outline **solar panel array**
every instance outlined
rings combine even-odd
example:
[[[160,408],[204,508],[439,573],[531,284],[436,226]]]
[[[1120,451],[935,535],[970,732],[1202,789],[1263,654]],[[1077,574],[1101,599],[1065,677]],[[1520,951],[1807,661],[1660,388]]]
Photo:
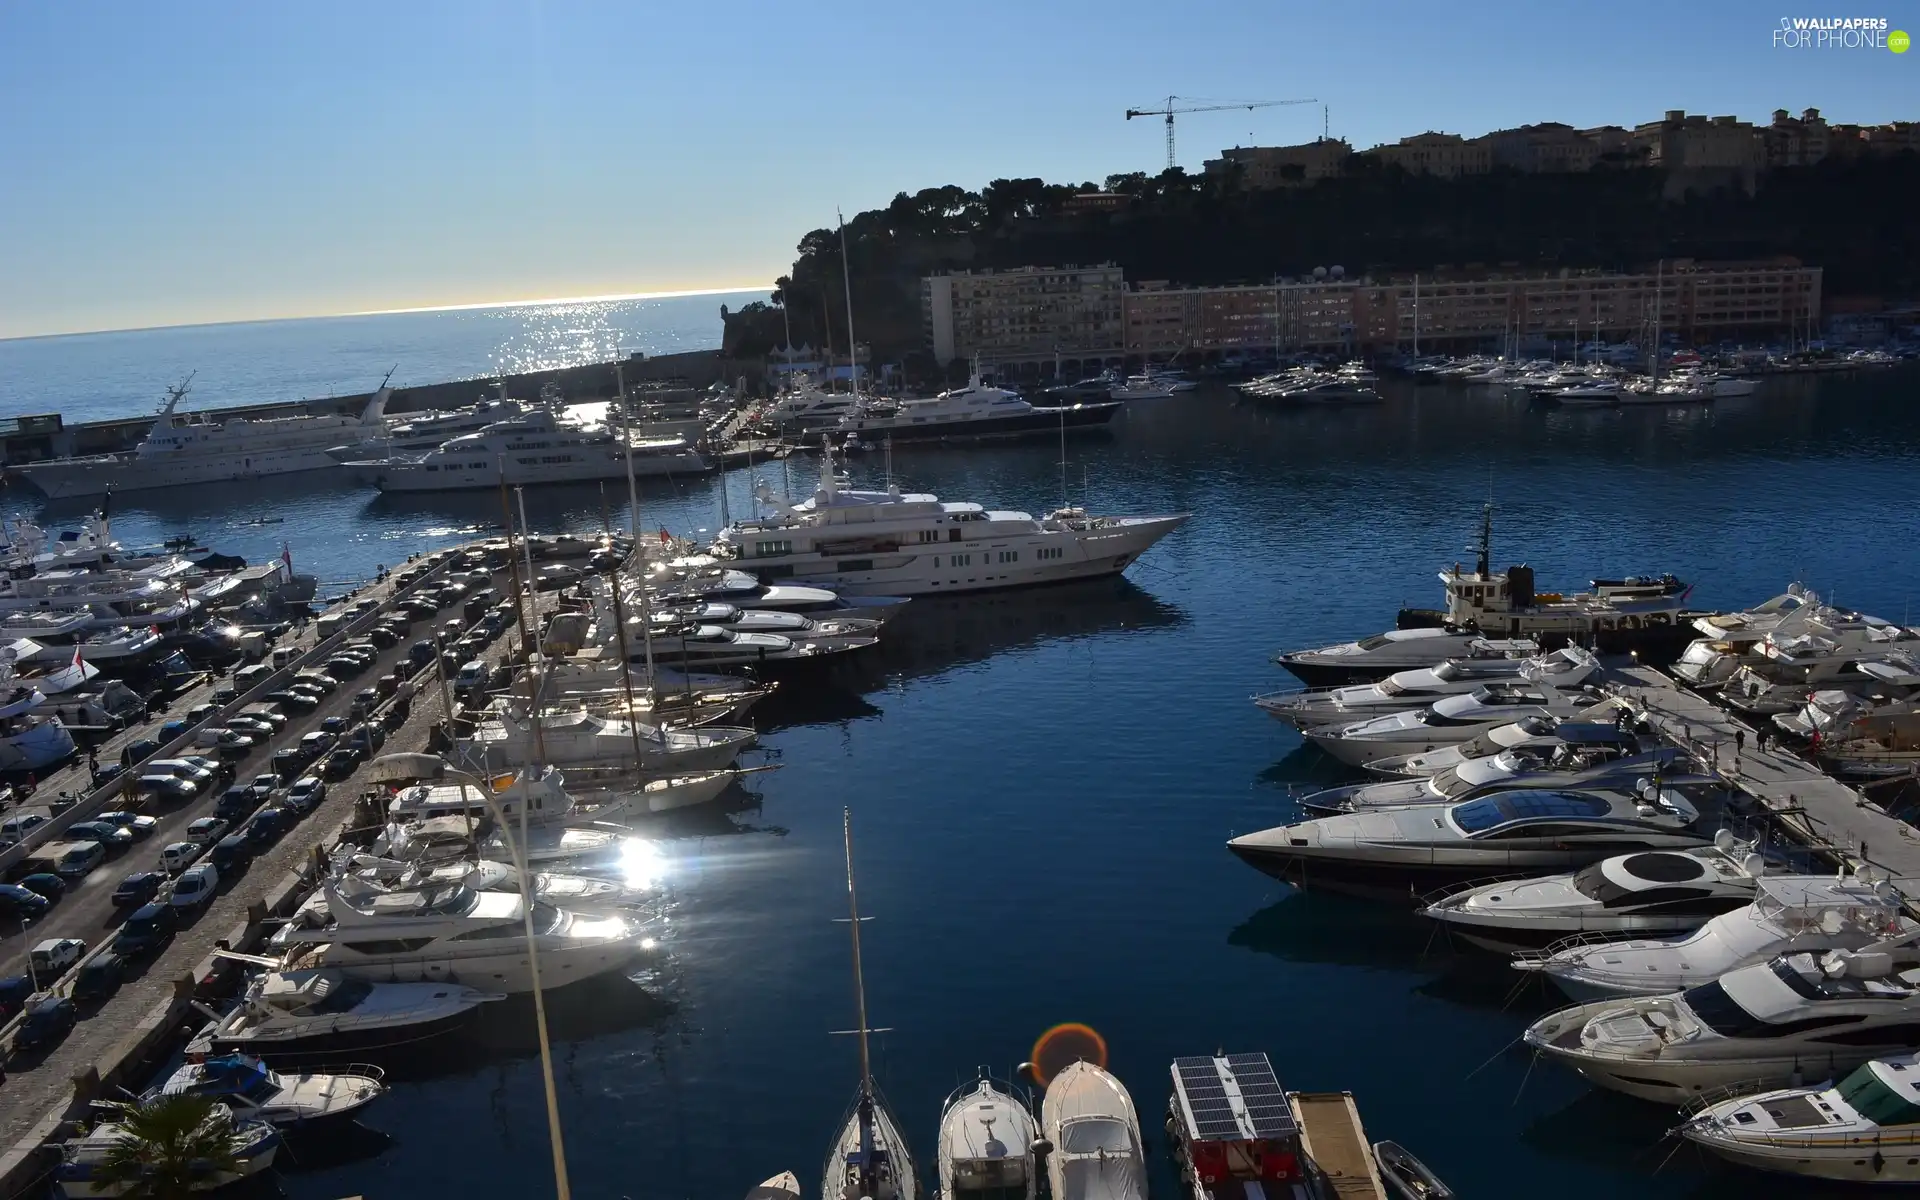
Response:
[[[1227,1055],[1226,1062],[1234,1075],[1255,1137],[1262,1139],[1287,1138],[1296,1135],[1297,1125],[1284,1091],[1278,1081],[1265,1053]]]
[[[1203,1140],[1240,1140],[1244,1133],[1227,1097],[1226,1089],[1220,1079],[1214,1059],[1207,1057],[1177,1058],[1172,1066],[1191,1115],[1193,1136]]]

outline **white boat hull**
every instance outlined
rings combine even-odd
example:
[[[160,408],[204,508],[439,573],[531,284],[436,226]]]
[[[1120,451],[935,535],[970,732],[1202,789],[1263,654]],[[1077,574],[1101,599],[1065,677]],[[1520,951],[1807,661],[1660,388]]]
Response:
[[[920,596],[1008,589],[1100,577],[1119,573],[1188,518],[1177,516],[1118,519],[1109,527],[1081,532],[1016,534],[970,543],[916,547],[902,553],[865,556],[866,567],[850,569],[850,561],[795,564],[793,580],[771,580],[824,588],[846,596]],[[1041,559],[1036,551],[1060,549],[1061,557]],[[732,565],[751,572],[760,565],[750,560]],[[1018,556],[1010,561],[999,561],[1006,554]]]
[[[384,492],[401,493],[494,489],[502,486],[502,469],[497,462],[474,460],[478,464],[455,470],[451,465],[431,472],[414,463],[352,464],[353,471]],[[505,486],[576,483],[621,480],[627,477],[626,455],[612,452],[604,457],[528,467],[507,464]],[[670,453],[651,452],[632,456],[632,473],[637,477],[703,473],[710,468],[706,459],[693,450]]]
[[[319,471],[338,471],[338,466],[322,446],[318,446],[235,456],[181,456],[183,461],[170,461],[160,455],[150,461],[130,455],[101,459],[54,460],[17,466],[13,471],[51,499],[97,496],[112,490],[116,493],[186,486],[253,481],[265,478]]]

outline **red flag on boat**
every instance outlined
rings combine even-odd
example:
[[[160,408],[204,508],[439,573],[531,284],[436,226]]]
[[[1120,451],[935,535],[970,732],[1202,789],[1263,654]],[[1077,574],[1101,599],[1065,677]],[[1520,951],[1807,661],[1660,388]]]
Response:
[[[660,542],[664,545],[669,543],[671,539],[669,531],[666,527],[661,527],[659,531]]]
[[[82,644],[76,642],[75,651],[71,665],[76,668],[83,668],[82,649]]]
[[[289,574],[291,574],[293,567],[289,544],[283,541],[283,551],[281,557]]]

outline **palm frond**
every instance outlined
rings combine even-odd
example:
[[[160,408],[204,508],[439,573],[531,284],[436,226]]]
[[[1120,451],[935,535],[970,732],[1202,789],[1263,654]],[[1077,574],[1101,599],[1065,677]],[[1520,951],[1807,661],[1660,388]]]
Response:
[[[196,1181],[239,1171],[237,1151],[244,1143],[224,1106],[211,1097],[181,1094],[157,1097],[137,1105],[126,1105],[116,1122],[126,1133],[109,1150],[99,1172],[100,1179],[132,1185],[123,1195],[141,1200],[185,1200]]]

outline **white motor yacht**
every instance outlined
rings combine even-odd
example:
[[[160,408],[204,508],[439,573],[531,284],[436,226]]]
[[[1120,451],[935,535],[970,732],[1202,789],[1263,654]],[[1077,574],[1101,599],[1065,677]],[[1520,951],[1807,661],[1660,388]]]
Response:
[[[1050,1196],[1055,1200],[1146,1200],[1147,1188],[1141,1128],[1131,1096],[1118,1079],[1093,1063],[1078,1061],[1065,1067],[1048,1082],[1041,1109],[1041,1127],[1052,1148],[1046,1162]]]
[[[76,744],[71,733],[57,716],[49,714],[47,696],[27,683],[15,683],[0,700],[0,772],[44,772],[76,754]]]
[[[1565,747],[1574,747],[1584,753],[1622,755],[1639,753],[1643,740],[1619,719],[1624,707],[1612,698],[1582,712],[1576,720],[1534,715],[1488,730],[1468,740],[1429,751],[1372,760],[1362,765],[1370,774],[1397,779],[1423,778],[1454,769],[1465,763],[1513,750],[1535,755],[1556,755]]]
[[[590,713],[585,708],[542,713],[537,734],[533,722],[497,703],[469,738],[457,741],[453,758],[482,771],[501,771],[540,762],[561,766],[580,765],[624,766],[643,773],[681,775],[729,767],[741,753],[757,745],[757,732],[750,728],[709,725],[693,729],[666,729]]]
[[[362,1066],[347,1074],[308,1072],[286,1075],[273,1070],[257,1056],[232,1052],[182,1064],[150,1095],[191,1095],[211,1097],[225,1104],[241,1117],[260,1120],[276,1126],[307,1125],[352,1114],[387,1092],[379,1068]]]
[[[1863,1184],[1920,1184],[1920,1159],[1913,1155],[1920,1142],[1920,1055],[1908,1053],[1874,1059],[1835,1081],[1758,1091],[1744,1086],[1734,1096],[1708,1102],[1694,1111],[1674,1132],[1730,1162],[1753,1169],[1803,1177]]]
[[[524,485],[624,480],[629,473],[645,476],[704,473],[711,466],[701,454],[679,439],[636,441],[629,448],[622,433],[602,425],[586,425],[565,421],[546,410],[536,410],[513,420],[498,422],[474,433],[457,436],[419,458],[348,464],[385,492],[421,492],[482,489]]]
[[[943,502],[933,495],[841,488],[829,450],[823,450],[819,485],[811,499],[787,506],[762,485],[761,500],[774,508],[774,516],[732,523],[717,536],[707,552],[721,564],[751,571],[765,580],[793,578],[848,595],[912,596],[1001,589],[1117,574],[1190,518],[1190,514],[1126,517],[1095,516],[1078,509],[1061,509],[1040,520],[1025,512],[988,510],[977,504]]]
[[[1778,629],[1752,647],[1752,653],[1721,690],[1724,704],[1755,715],[1772,715],[1797,710],[1814,691],[1838,688],[1881,690],[1887,680],[1866,670],[1866,665],[1920,647],[1920,632],[1873,617],[1829,608],[1808,616],[1790,635]]]
[[[1655,995],[1683,990],[1745,966],[1785,953],[1859,948],[1891,938],[1920,936],[1920,926],[1903,917],[1892,888],[1855,877],[1775,875],[1757,879],[1752,904],[1712,918],[1699,930],[1685,937],[1615,941],[1589,945],[1576,938],[1537,957],[1517,959],[1516,969],[1543,974],[1563,992],[1577,1000],[1628,995]]]
[[[1617,380],[1589,380],[1551,389],[1541,393],[1544,398],[1564,406],[1615,406],[1623,403],[1628,395]]]
[[[320,927],[293,930],[287,940],[289,967],[334,967],[348,974],[383,982],[455,982],[514,994],[533,990],[534,983],[523,923],[523,897],[509,892],[477,892],[460,883],[387,893],[351,876],[322,884],[329,919]],[[548,990],[626,967],[642,950],[643,927],[626,917],[607,913],[589,916],[534,900],[531,904],[541,986]]]
[[[1297,886],[1405,896],[1410,885],[1421,892],[1445,885],[1582,866],[1630,850],[1682,849],[1708,844],[1691,830],[1700,817],[1692,803],[1675,789],[1639,792],[1532,789],[1497,792],[1454,805],[1422,805],[1324,817],[1234,837],[1227,848],[1259,870]]]
[[[336,874],[350,874],[375,883],[388,890],[410,890],[458,883],[476,891],[520,892],[520,873],[511,863],[483,858],[438,862],[407,861],[358,852],[336,865]],[[628,899],[627,889],[617,882],[580,875],[545,871],[529,871],[533,897],[538,901],[574,908],[622,903]]]
[[[150,432],[131,453],[30,462],[9,468],[47,496],[55,499],[248,480],[337,467],[326,448],[376,434],[383,429],[382,415],[393,390],[383,383],[358,418],[341,415],[303,415],[263,418],[229,417],[223,420],[213,412],[176,415],[177,404],[188,392],[185,384],[169,389],[167,401]]]
[[[656,604],[647,615],[656,635],[688,625],[715,627],[748,634],[771,634],[802,642],[822,642],[835,639],[871,639],[876,637],[885,622],[878,619],[849,615],[828,615],[816,619],[799,613],[747,608],[733,604],[708,601]],[[640,638],[641,617],[630,616],[630,641]]]
[[[59,1193],[71,1199],[125,1196],[135,1191],[136,1182],[108,1174],[107,1168],[123,1144],[134,1137],[121,1123],[109,1120],[93,1126],[84,1134],[70,1139],[61,1146],[61,1160],[51,1173]],[[269,1170],[282,1143],[281,1133],[264,1121],[240,1119],[225,1105],[215,1105],[210,1108],[200,1128],[228,1137],[232,1152],[232,1167],[200,1173],[189,1190],[209,1192]]]
[[[1150,370],[1142,374],[1131,375],[1111,389],[1110,395],[1113,400],[1120,401],[1167,398],[1179,393],[1193,390],[1198,385],[1174,373]]]
[[[1380,715],[1428,706],[1446,697],[1472,692],[1487,684],[1507,682],[1528,683],[1543,689],[1562,690],[1579,689],[1596,680],[1601,669],[1598,659],[1580,647],[1569,647],[1525,661],[1501,658],[1450,659],[1436,667],[1397,672],[1378,682],[1304,692],[1278,692],[1256,697],[1254,703],[1270,715],[1299,729],[1350,724]]]
[[[1715,916],[1750,904],[1767,861],[1723,829],[1712,846],[1680,851],[1647,851],[1611,857],[1572,873],[1486,884],[1445,895],[1426,905],[1422,912],[1468,943],[1499,952],[1532,952],[1575,936],[1597,939],[1690,933]]]
[[[1038,1126],[1026,1103],[1006,1087],[983,1077],[954,1091],[942,1108],[936,1166],[936,1200],[1036,1200],[1041,1176],[1033,1149],[1038,1137]]]
[[[690,669],[761,668],[769,672],[838,661],[848,654],[877,645],[880,639],[874,635],[836,634],[823,637],[789,636],[744,628],[688,622],[679,624],[655,624],[651,631],[651,646],[643,646],[637,631],[628,636],[630,662],[642,663],[650,654],[656,662],[666,662]]]
[[[1479,633],[1435,626],[1392,630],[1366,639],[1277,654],[1274,660],[1309,687],[1328,687],[1375,682],[1401,671],[1435,667],[1451,660],[1513,660],[1530,658],[1540,653],[1540,647],[1534,642],[1489,640]]]
[[[514,860],[517,849],[530,864],[602,856],[619,852],[625,831],[616,827],[581,827],[554,824],[530,825],[523,840],[517,826],[509,834],[490,821],[483,822],[466,816],[446,816],[403,823],[389,823],[368,847],[371,854],[424,865],[442,865],[462,859]],[[307,903],[319,903],[324,910],[324,897],[316,893]]]
[[[1689,776],[1683,752],[1666,746],[1640,754],[1614,755],[1610,746],[1587,750],[1568,744],[1544,754],[1517,749],[1467,761],[1431,776],[1343,786],[1316,791],[1299,798],[1300,807],[1314,814],[1357,812],[1414,805],[1459,802],[1493,791],[1539,787],[1584,790],[1629,786],[1650,776],[1669,782],[1710,782],[1710,778]]]
[[[1122,406],[1115,400],[1038,408],[1011,390],[984,385],[976,370],[966,387],[944,391],[933,397],[892,401],[868,400],[843,416],[832,431],[873,442],[989,438],[1056,435],[1065,430],[1075,431],[1106,426]]]
[[[887,621],[909,602],[907,597],[874,595],[842,595],[826,588],[785,583],[765,584],[748,571],[732,569],[705,555],[688,560],[655,564],[644,579],[653,604],[689,603],[703,599],[727,603],[743,609],[796,613],[818,619],[849,617]],[[638,596],[628,587],[628,608],[638,611]]]
[[[1760,657],[1755,647],[1775,634],[1789,636],[1804,631],[1805,621],[1821,610],[1819,596],[1795,582],[1787,591],[1750,610],[1697,617],[1692,625],[1703,635],[1689,643],[1669,672],[1699,691],[1725,684],[1743,665]]]
[[[252,979],[231,1011],[200,1032],[189,1046],[189,1053],[201,1055],[239,1053],[271,1057],[275,1062],[304,1061],[416,1044],[457,1030],[471,1019],[479,1006],[504,996],[449,982],[421,983],[375,982],[351,977],[334,968],[267,972]]]
[[[477,432],[491,425],[523,417],[529,410],[518,401],[504,397],[497,399],[483,399],[471,406],[442,412],[420,414],[397,419],[388,427],[365,439],[327,448],[327,455],[339,463],[369,463],[422,456],[458,436]]]
[[[1583,691],[1563,692],[1516,685],[1483,685],[1470,693],[1446,697],[1421,710],[1392,713],[1343,725],[1325,726],[1304,730],[1304,737],[1336,760],[1356,768],[1382,758],[1419,753],[1465,742],[1488,730],[1529,717],[1573,718],[1595,705],[1598,697]]]
[[[1667,1105],[1685,1103],[1726,1086],[1779,1087],[1808,1077],[1834,1079],[1874,1058],[1910,1052],[1920,1007],[1920,968],[1897,969],[1894,958],[1883,950],[1789,953],[1741,968],[1676,994],[1608,998],[1564,1009],[1537,1020],[1523,1035],[1529,1047],[1573,1069],[1594,1084]]]

